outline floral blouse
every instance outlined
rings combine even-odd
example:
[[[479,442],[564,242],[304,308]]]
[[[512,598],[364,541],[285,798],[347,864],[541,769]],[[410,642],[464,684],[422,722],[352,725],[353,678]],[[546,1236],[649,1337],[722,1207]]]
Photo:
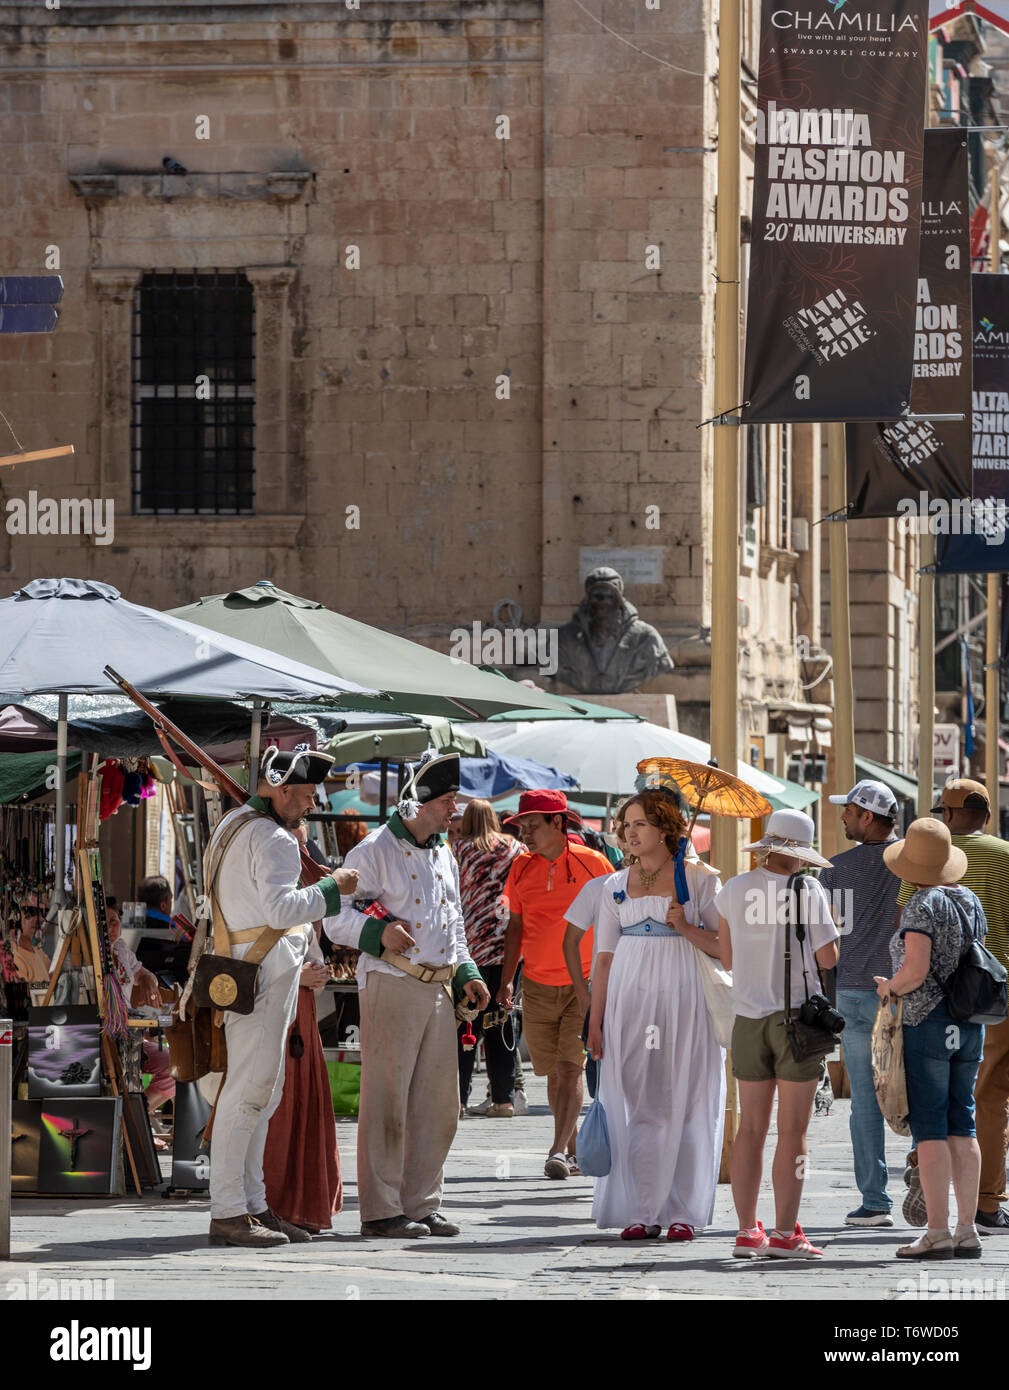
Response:
[[[473,962],[479,966],[493,966],[503,962],[505,932],[509,913],[502,897],[512,861],[523,849],[522,843],[511,837],[501,837],[490,850],[481,850],[473,840],[459,839],[454,849],[459,871],[461,905],[464,919],[467,942]]]
[[[928,936],[932,943],[929,974],[923,984],[903,997],[903,1023],[910,1027],[924,1022],[944,997],[939,981],[945,982],[956,968],[969,942],[969,933],[981,941],[987,932],[987,923],[979,900],[972,891],[959,885],[947,887],[929,887],[916,890],[904,906],[899,928],[890,941],[890,954],[894,972],[900,968],[905,958],[905,933],[916,932]]]

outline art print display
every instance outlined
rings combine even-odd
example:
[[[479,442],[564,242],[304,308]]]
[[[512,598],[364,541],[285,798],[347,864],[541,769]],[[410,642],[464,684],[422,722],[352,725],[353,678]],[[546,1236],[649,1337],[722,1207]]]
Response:
[[[57,1195],[109,1195],[119,1191],[122,1104],[118,1097],[94,1099],[45,1100],[40,1103],[40,1141],[38,1189],[41,1193]]]
[[[53,1006],[46,1008],[30,1009],[28,1017],[28,1099],[98,1097],[101,1093],[101,1036],[99,1015],[93,1006]]]

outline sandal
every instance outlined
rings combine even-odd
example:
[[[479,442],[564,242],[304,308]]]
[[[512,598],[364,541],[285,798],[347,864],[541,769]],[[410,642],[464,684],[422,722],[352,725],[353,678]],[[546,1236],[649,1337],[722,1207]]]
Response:
[[[694,1228],[688,1224],[682,1223],[674,1223],[669,1227],[666,1238],[669,1242],[685,1242],[694,1240]]]
[[[565,1158],[571,1176],[581,1176],[582,1174],[577,1162],[576,1155],[572,1153],[566,1155]]]
[[[971,1230],[959,1235],[954,1232],[953,1241],[953,1253],[955,1258],[981,1259],[982,1253],[982,1246],[976,1230]]]
[[[954,1259],[953,1239],[948,1230],[933,1238],[927,1230],[914,1243],[897,1248],[896,1255],[902,1259]]]
[[[639,1223],[627,1227],[621,1234],[621,1240],[636,1240],[655,1239],[661,1234],[661,1227],[657,1225],[649,1226]]]

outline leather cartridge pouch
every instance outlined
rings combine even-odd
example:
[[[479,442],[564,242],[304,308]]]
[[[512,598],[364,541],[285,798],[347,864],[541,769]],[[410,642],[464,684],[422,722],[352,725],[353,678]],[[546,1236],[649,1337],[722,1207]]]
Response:
[[[169,1048],[170,1072],[174,1079],[182,1082],[197,1081],[208,1074],[227,1071],[227,1049],[224,1029],[213,1025],[213,1011],[208,1008],[198,1008],[191,1005],[184,1020],[179,1017],[177,1005],[173,1011],[173,1022],[163,1030]]]
[[[224,1028],[214,1026],[212,1010],[197,1008],[190,1001],[188,1010],[180,1010],[179,988],[175,985],[173,998],[165,1001],[170,1008],[171,1022],[162,1028],[169,1050],[170,1072],[175,1080],[184,1082],[197,1081],[209,1073],[227,1071],[227,1052]]]
[[[216,890],[220,869],[227,851],[240,831],[252,817],[237,818],[222,836],[208,890],[213,916],[214,950],[200,954],[193,977],[191,999],[198,1009],[213,1009],[247,1016],[254,1010],[260,962],[287,931],[264,926],[244,959],[236,960],[231,957],[228,929],[219,905]]]

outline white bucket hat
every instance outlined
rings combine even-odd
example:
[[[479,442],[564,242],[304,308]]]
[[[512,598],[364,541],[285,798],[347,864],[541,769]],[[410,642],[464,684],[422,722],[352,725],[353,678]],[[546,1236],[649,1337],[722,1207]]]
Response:
[[[830,867],[830,862],[811,847],[816,825],[808,815],[794,810],[776,810],[769,816],[764,836],[757,842],[744,846],[744,852],[757,852],[778,853],[815,867]]]

